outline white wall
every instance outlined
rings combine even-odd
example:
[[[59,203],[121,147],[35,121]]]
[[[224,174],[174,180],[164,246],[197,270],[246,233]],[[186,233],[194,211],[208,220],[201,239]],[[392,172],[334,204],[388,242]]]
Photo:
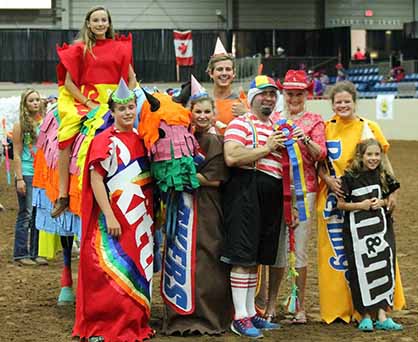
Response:
[[[226,29],[226,22],[221,20],[216,14],[217,9],[226,17],[226,0],[171,0],[167,1],[155,0],[125,0],[121,1],[107,0],[98,1],[70,0],[70,6],[71,10],[70,27],[76,29],[80,28],[83,22],[86,12],[94,5],[102,5],[106,7],[110,10],[115,28],[118,29],[217,29]]]
[[[252,0],[237,0],[236,2],[234,15],[236,19],[238,29],[320,29],[320,21],[322,16],[321,1],[317,0],[279,1],[281,0],[264,0],[260,2]]]
[[[249,0],[72,0],[52,0],[53,9],[45,10],[0,10],[0,28],[32,28],[79,29],[86,11],[92,6],[103,5],[110,9],[115,23],[115,27],[119,29],[156,29],[160,28],[173,29],[227,29],[228,19],[235,24],[234,29],[321,29],[324,23],[326,28],[341,26],[351,26],[356,29],[402,29],[403,23],[413,21],[416,17],[418,0],[265,0],[261,1]],[[371,9],[375,12],[373,17],[364,17],[364,9]],[[217,9],[221,12],[222,18],[216,15]]]
[[[366,47],[367,46],[366,41],[366,30],[351,30],[351,56],[353,56],[356,52],[358,46],[360,48],[362,53],[365,53]]]
[[[372,99],[365,99],[363,100],[358,100],[357,107],[357,113],[361,116],[374,121],[378,123],[387,139],[396,140],[418,140],[418,99],[395,99],[393,106],[393,114],[394,120],[376,120],[376,101]],[[331,104],[330,100],[312,100],[308,102],[307,107],[310,111],[321,114],[326,121],[332,116]],[[418,151],[413,152],[418,154]]]

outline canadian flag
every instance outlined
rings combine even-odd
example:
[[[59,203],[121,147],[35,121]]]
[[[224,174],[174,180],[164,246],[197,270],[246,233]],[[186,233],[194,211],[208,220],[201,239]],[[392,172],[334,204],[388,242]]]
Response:
[[[174,43],[176,58],[176,64],[182,66],[193,66],[193,54],[192,31],[178,31],[174,30],[173,33],[174,39]]]

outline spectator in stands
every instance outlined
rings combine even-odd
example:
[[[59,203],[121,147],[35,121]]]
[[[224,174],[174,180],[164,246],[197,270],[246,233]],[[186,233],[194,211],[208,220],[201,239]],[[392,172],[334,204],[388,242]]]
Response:
[[[340,82],[345,80],[346,78],[346,74],[343,65],[340,63],[339,62],[336,66],[337,72],[336,82]]]
[[[325,88],[329,83],[329,78],[325,70],[323,68],[320,72],[320,78],[321,82],[324,86]]]
[[[313,91],[313,95],[316,97],[322,96],[324,92],[325,87],[326,86],[322,83],[320,75],[321,76],[320,72],[315,72],[313,75],[313,80],[314,86]]]
[[[358,46],[356,52],[353,56],[353,59],[357,61],[363,61],[365,60],[365,56],[361,51],[359,47]]]
[[[272,57],[270,49],[270,47],[265,47],[264,50],[264,58],[270,58]]]
[[[391,67],[392,69],[400,66],[400,59],[399,52],[393,50],[390,57]]]
[[[364,58],[365,56],[365,62],[368,64],[372,63],[371,62],[371,58],[370,53],[367,48],[365,51]]]
[[[276,51],[277,52],[277,56],[281,58],[285,58],[286,57],[285,50],[283,47],[279,46]]]
[[[405,71],[403,67],[402,66],[398,66],[393,68],[392,67],[391,74],[391,79],[397,82],[398,82],[402,81],[405,77]]]

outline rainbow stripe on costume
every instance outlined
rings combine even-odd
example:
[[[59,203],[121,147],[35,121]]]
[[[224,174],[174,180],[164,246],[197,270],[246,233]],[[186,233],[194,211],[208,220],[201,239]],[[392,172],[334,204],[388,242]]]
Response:
[[[141,275],[134,262],[122,249],[118,241],[107,233],[107,227],[103,213],[100,213],[98,223],[99,227],[95,239],[95,248],[99,261],[100,265],[103,269],[113,280],[117,284],[130,296],[141,305],[143,306],[147,313],[147,316],[150,317],[150,302],[151,298],[150,289],[150,285],[145,276]]]

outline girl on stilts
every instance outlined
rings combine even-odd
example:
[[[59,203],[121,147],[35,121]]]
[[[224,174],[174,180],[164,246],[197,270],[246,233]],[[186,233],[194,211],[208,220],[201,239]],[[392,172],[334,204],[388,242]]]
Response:
[[[51,111],[45,119],[41,132],[39,144],[40,153],[37,157],[34,181],[34,185],[37,189],[37,207],[40,221],[37,227],[52,227],[49,231],[61,235],[64,259],[64,267],[58,304],[72,304],[74,300],[71,272],[71,255],[74,236],[80,235],[81,197],[81,182],[87,150],[98,129],[105,123],[104,118],[109,108],[107,103],[109,94],[117,88],[119,81],[122,77],[131,89],[135,87],[136,81],[132,65],[132,37],[119,36],[114,33],[111,15],[105,7],[97,6],[92,8],[86,13],[84,22],[76,40],[70,45],[65,44],[57,49],[59,60],[57,71],[59,90],[57,110]]]

